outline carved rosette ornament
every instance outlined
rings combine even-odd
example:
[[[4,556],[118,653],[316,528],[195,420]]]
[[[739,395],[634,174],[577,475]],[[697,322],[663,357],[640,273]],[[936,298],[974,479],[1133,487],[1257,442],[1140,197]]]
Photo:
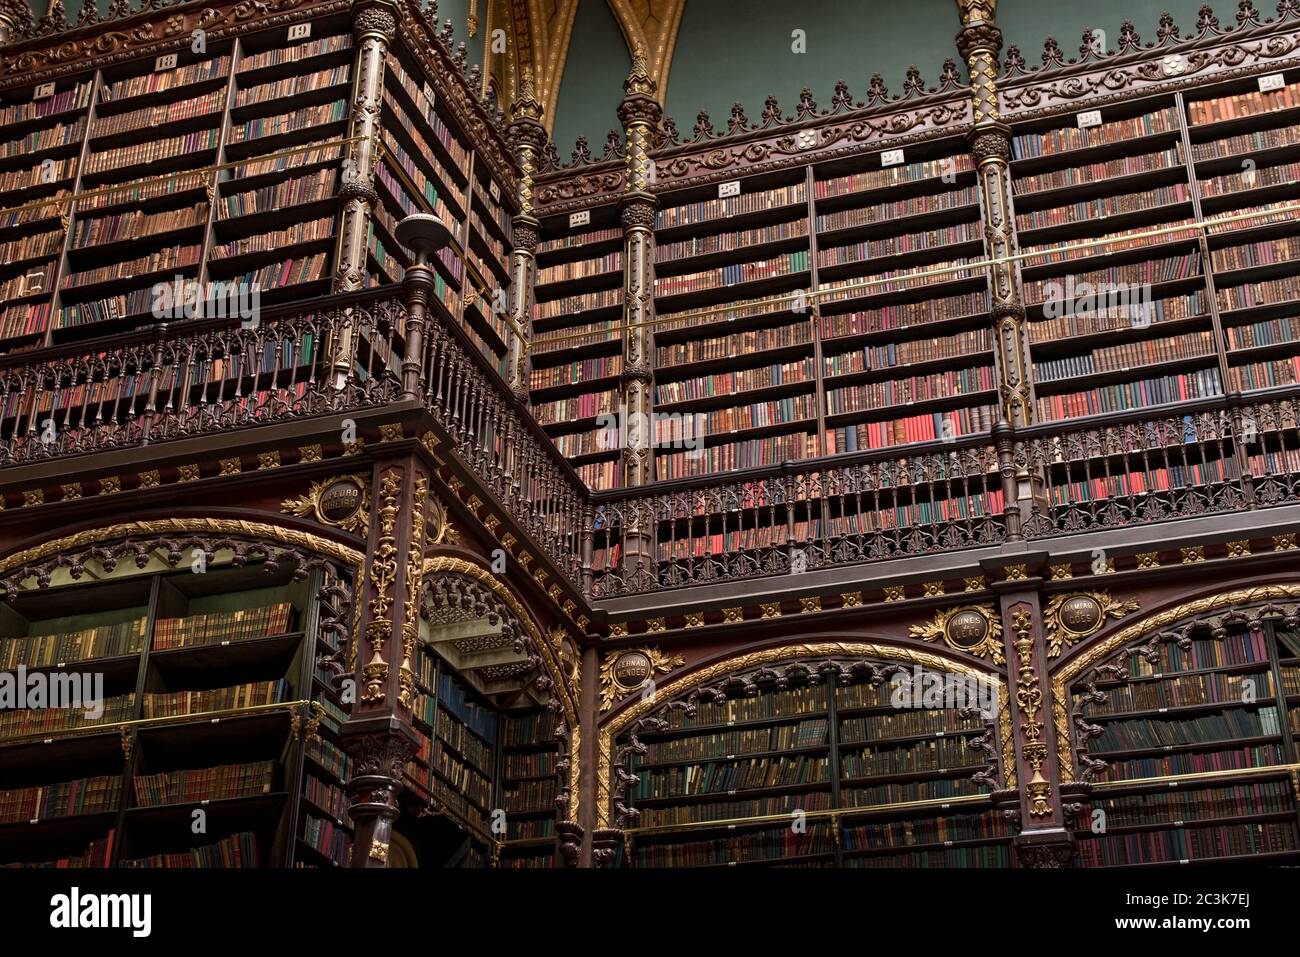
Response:
[[[528,377],[527,366],[530,347],[529,334],[537,269],[536,254],[539,238],[539,222],[535,216],[534,179],[540,168],[547,139],[545,128],[541,122],[542,108],[536,99],[531,72],[526,71],[517,96],[511,106],[511,121],[506,131],[520,169],[517,185],[518,214],[513,219],[510,277],[511,287],[509,324],[511,331],[507,362],[509,382],[512,392],[519,401],[526,402],[528,397]]]
[[[354,291],[363,287],[370,220],[377,197],[373,185],[376,166],[381,152],[380,120],[385,63],[390,42],[396,30],[396,18],[387,3],[377,0],[357,12],[354,22],[356,54],[354,95],[347,134],[350,140],[341,173],[342,181],[339,193],[342,211],[335,260],[337,264],[333,283],[335,292]]]
[[[1066,593],[1054,596],[1045,610],[1045,633],[1047,641],[1048,657],[1058,657],[1065,647],[1071,646],[1097,633],[1104,625],[1108,618],[1118,620],[1139,609],[1139,603],[1135,598],[1115,602],[1106,591]]]
[[[1029,375],[1029,349],[1019,267],[1015,257],[1019,254],[1011,211],[1009,128],[1002,122],[997,91],[998,58],[1003,34],[994,22],[996,0],[956,0],[963,25],[956,42],[970,72],[973,115],[972,145],[985,227],[985,252],[994,263],[988,268],[991,296],[991,317],[997,343],[1000,398],[1004,417],[1013,426],[1031,425],[1036,415]]]
[[[601,711],[608,710],[619,699],[647,688],[653,693],[653,677],[656,673],[665,674],[685,663],[681,655],[665,655],[656,647],[639,647],[607,653],[600,668],[601,696]]]

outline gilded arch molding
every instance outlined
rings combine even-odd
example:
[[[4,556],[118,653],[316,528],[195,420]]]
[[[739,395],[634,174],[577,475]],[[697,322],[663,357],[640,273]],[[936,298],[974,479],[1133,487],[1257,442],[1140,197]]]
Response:
[[[484,58],[485,62],[484,79],[485,88],[490,77],[496,79],[502,105],[507,106],[517,97],[525,75],[531,73],[536,97],[543,108],[542,122],[548,133],[552,132],[560,84],[566,62],[579,0],[554,0],[550,4],[538,0],[488,0]],[[492,53],[492,33],[498,29],[505,30],[507,38],[505,53]]]
[[[654,700],[640,700],[617,713],[599,729],[598,746],[596,828],[609,828],[611,791],[610,784],[613,742],[626,728],[664,701],[676,699],[700,686],[721,679],[734,672],[804,657],[856,657],[893,662],[904,662],[969,677],[994,680],[999,702],[998,732],[1003,753],[1003,771],[1007,787],[1016,787],[1014,759],[1007,763],[1008,744],[1013,741],[1010,709],[1004,677],[996,672],[983,670],[941,654],[900,645],[851,641],[808,641],[758,649],[733,655],[707,664],[659,687]]]
[[[525,74],[532,74],[536,98],[543,108],[542,122],[548,134],[553,132],[559,91],[571,50],[571,42],[579,0],[488,0],[486,21],[484,86],[492,76],[497,79],[503,105],[512,102],[517,96]],[[656,97],[662,106],[686,0],[580,0],[587,3],[608,2],[631,57],[639,46],[645,53],[648,72],[657,85]],[[491,52],[493,30],[504,29],[508,38],[504,54]]]
[[[570,754],[569,780],[570,784],[568,819],[577,820],[580,799],[579,776],[578,777],[581,732],[577,715],[576,689],[570,687],[570,679],[565,674],[551,639],[558,636],[554,633],[544,637],[532,615],[504,583],[486,567],[459,557],[438,556],[424,558],[422,578],[440,574],[457,574],[476,582],[489,590],[505,604],[523,625],[539,655],[548,674],[557,689],[569,732]]]
[[[1070,683],[1089,667],[1101,661],[1126,645],[1134,643],[1158,631],[1164,630],[1185,619],[1218,611],[1226,611],[1240,605],[1266,601],[1300,600],[1300,584],[1271,584],[1230,590],[1180,603],[1125,626],[1067,661],[1052,678],[1053,715],[1056,727],[1058,759],[1062,782],[1075,781],[1073,750],[1069,723],[1068,690]]]
[[[20,567],[65,551],[124,538],[174,533],[199,533],[233,535],[256,540],[263,540],[308,549],[320,555],[357,567],[361,565],[363,556],[360,551],[319,535],[270,523],[216,518],[161,518],[97,527],[47,541],[0,558],[0,574],[5,574]]]

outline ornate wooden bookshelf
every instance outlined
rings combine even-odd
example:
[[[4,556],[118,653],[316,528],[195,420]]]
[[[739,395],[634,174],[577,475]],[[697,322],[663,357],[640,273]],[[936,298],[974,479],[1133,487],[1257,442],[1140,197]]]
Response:
[[[1300,820],[1297,816],[1295,721],[1288,720],[1289,688],[1296,687],[1297,636],[1283,626],[1282,614],[1265,612],[1247,623],[1247,614],[1238,612],[1236,620],[1195,620],[1188,628],[1156,637],[1146,645],[1129,647],[1096,665],[1072,688],[1073,738],[1081,778],[1094,781],[1091,796],[1075,814],[1081,864],[1088,866],[1135,866],[1162,863],[1194,863],[1262,857],[1291,861],[1300,856]]]
[[[339,726],[347,713],[336,690],[322,682],[316,661],[336,652],[328,619],[337,612],[317,597],[340,588],[337,572],[322,569],[296,580],[289,569],[272,571],[257,566],[233,567],[219,554],[201,573],[146,570],[87,585],[69,584],[23,594],[4,610],[0,650],[6,670],[23,667],[103,674],[103,707],[64,719],[60,727],[36,724],[11,711],[0,744],[4,753],[5,863],[33,862],[77,856],[94,841],[105,844],[107,866],[163,866],[160,856],[197,853],[192,833],[208,834],[207,844],[224,846],[242,840],[256,852],[237,866],[312,865],[323,852],[337,864],[346,861],[345,843],[332,847],[312,822],[313,815],[341,834],[347,831],[339,763],[320,758],[337,750]],[[18,829],[16,815],[46,794],[28,829]],[[112,801],[95,805],[95,780],[112,784]],[[54,784],[71,781],[69,799],[60,804]]]
[[[446,858],[448,866],[548,867],[555,863],[555,764],[558,742],[552,737],[553,721],[545,711],[503,710],[488,700],[438,653],[426,645],[419,648],[418,697],[414,725],[421,742],[414,758],[406,765],[404,802],[413,810],[412,840],[433,858]]]
[[[740,866],[1007,866],[1012,835],[1001,815],[991,810],[991,794],[998,777],[996,716],[982,717],[976,707],[906,711],[894,706],[895,682],[912,680],[905,667],[824,662],[819,671],[797,666],[782,671],[792,685],[783,691],[775,672],[730,675],[716,686],[655,708],[614,743],[629,779],[615,799],[628,821],[624,863],[629,866],[735,867]]]

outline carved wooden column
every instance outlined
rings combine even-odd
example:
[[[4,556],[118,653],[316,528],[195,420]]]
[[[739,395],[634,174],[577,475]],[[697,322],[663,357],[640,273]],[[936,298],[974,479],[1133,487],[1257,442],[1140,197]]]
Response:
[[[1035,568],[1044,556],[1026,556],[1027,562],[985,570],[999,596],[1003,627],[1004,652],[1008,667],[1012,741],[1003,753],[1013,755],[1015,779],[1019,786],[1018,815],[1021,830],[1015,845],[1022,865],[1032,867],[1067,867],[1075,857],[1074,835],[1066,828],[1061,799],[1055,728],[1051,716],[1051,703],[1039,586],[1041,582]]]
[[[662,109],[655,97],[657,86],[647,71],[644,48],[636,47],[632,68],[624,84],[625,95],[617,110],[625,132],[626,181],[620,207],[624,236],[623,368],[621,378],[622,432],[626,437],[620,458],[624,485],[629,488],[648,484],[653,480],[651,447],[654,437],[652,383],[652,325],[654,318],[654,229],[658,200],[650,191],[653,165],[649,155],[655,131],[662,118]],[[634,574],[652,574],[654,560],[652,531],[639,519],[624,527],[623,547],[625,568]]]
[[[395,8],[385,0],[365,0],[357,4],[354,25],[356,54],[351,111],[347,136],[356,140],[349,144],[339,193],[342,211],[335,256],[334,292],[344,292],[362,289],[364,282],[370,220],[377,198],[373,183],[381,148],[380,123],[386,56],[396,27]]]
[[[534,179],[547,138],[545,129],[540,121],[542,109],[535,97],[531,74],[525,74],[518,97],[511,105],[511,120],[507,130],[520,170],[517,193],[519,212],[513,219],[512,242],[509,271],[511,286],[509,322],[511,326],[507,362],[511,391],[519,402],[527,404],[529,393],[528,366],[531,324],[537,271],[536,258],[540,225],[534,214]]]
[[[354,761],[349,787],[354,834],[351,867],[386,867],[392,825],[398,815],[397,797],[402,786],[404,765],[416,749],[416,738],[411,728],[411,710],[417,698],[416,679],[412,664],[418,639],[419,590],[427,532],[426,510],[431,477],[422,461],[409,452],[384,457],[375,462],[364,581],[358,591],[359,613],[350,648],[350,663],[357,697],[342,733],[343,745]]]
[[[1003,34],[994,21],[995,0],[956,0],[963,26],[957,37],[958,50],[969,68],[973,111],[972,150],[977,168],[987,256],[996,261],[1018,254],[1010,184],[1010,130],[1000,119],[996,81]],[[1000,379],[999,386],[1002,414],[1013,427],[1030,426],[1036,419],[1020,270],[1017,262],[996,262],[990,268],[991,316],[994,325]]]

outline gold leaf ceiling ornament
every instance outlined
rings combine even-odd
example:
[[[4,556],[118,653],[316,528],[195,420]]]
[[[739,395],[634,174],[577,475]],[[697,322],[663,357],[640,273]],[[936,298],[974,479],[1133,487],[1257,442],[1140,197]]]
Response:
[[[485,59],[484,82],[495,79],[503,108],[519,98],[526,78],[531,77],[535,96],[543,111],[541,120],[548,133],[552,131],[561,78],[563,74],[579,0],[555,0],[546,4],[538,0],[488,0],[485,36]],[[499,29],[505,31],[505,50],[494,48],[494,34]]]
[[[674,50],[686,0],[608,0],[625,39],[629,51],[644,50],[646,72],[657,88],[655,98],[663,105]]]
[[[560,85],[570,53],[570,43],[579,0],[488,0],[484,33],[485,53],[484,85],[494,78],[503,107],[518,98],[526,74],[532,74],[536,98],[543,108],[542,121],[549,135],[553,130]],[[686,0],[607,0],[624,38],[630,57],[639,47],[644,51],[645,69],[656,88],[655,99],[663,105],[675,45]],[[494,52],[494,31],[505,30],[505,50]]]

